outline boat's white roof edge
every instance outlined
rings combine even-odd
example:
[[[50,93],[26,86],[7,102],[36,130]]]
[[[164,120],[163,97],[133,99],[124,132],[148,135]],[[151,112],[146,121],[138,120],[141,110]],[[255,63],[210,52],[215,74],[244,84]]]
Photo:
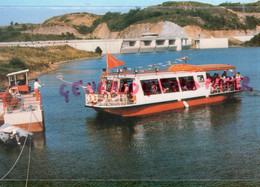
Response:
[[[27,70],[23,70],[15,72],[10,73],[6,75],[7,77],[10,76],[23,73],[29,72],[29,69],[25,69]]]

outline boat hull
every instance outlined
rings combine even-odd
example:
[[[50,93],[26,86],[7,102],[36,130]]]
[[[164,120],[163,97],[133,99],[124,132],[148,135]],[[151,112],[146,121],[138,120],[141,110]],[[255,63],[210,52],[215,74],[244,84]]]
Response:
[[[180,101],[175,100],[161,103],[157,103],[142,105],[137,105],[121,107],[98,107],[94,105],[92,108],[96,111],[101,112],[105,112],[125,117],[138,116],[148,115],[163,112],[179,109],[187,107],[191,107],[211,103],[222,102],[234,94],[224,94],[222,95],[216,95],[208,97],[202,97],[190,99],[184,99]]]
[[[13,125],[19,127],[27,131],[28,131],[29,128],[29,132],[43,132],[45,131],[45,127],[44,122],[35,122],[31,123],[26,123]]]

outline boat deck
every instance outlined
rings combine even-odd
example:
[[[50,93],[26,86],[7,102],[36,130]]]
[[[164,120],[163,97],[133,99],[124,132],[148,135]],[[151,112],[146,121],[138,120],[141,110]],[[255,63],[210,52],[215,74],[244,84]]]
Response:
[[[42,109],[41,108],[41,101],[36,101],[35,93],[33,92],[28,94],[18,95],[14,96],[8,99],[6,99],[7,101],[6,111],[4,112],[10,113],[23,112],[23,111],[27,112],[30,108],[30,106],[32,110]]]

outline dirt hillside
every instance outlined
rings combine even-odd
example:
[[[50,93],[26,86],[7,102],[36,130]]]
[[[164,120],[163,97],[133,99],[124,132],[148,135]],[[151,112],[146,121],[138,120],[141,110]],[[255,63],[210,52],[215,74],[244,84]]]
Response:
[[[196,26],[185,26],[183,28],[187,36],[193,38],[199,38],[199,36],[206,38],[212,38],[210,37],[221,38],[228,38],[234,36],[250,34],[252,34],[260,31],[260,27],[256,27],[258,28],[255,30],[247,30],[247,32],[246,32],[243,30],[216,30],[214,31],[206,30]]]
[[[101,16],[87,13],[70,13],[72,14],[67,14],[59,16],[53,17],[47,20],[42,24],[37,27],[33,30],[31,31],[27,31],[27,33],[38,34],[54,34],[59,35],[63,33],[68,33],[66,32],[73,33],[75,36],[80,37],[85,37],[78,33],[78,32],[75,28],[75,26],[85,26],[90,27],[95,20]]]
[[[164,21],[155,22],[151,23],[149,22],[147,23],[133,24],[129,26],[123,30],[119,32],[114,32],[110,31],[106,23],[101,23],[96,27],[92,33],[85,35],[79,33],[76,28],[81,26],[85,26],[90,28],[95,20],[101,16],[85,13],[72,13],[59,16],[53,17],[47,20],[42,24],[41,24],[31,31],[25,31],[33,34],[57,34],[59,35],[63,33],[66,34],[67,32],[72,33],[77,37],[82,38],[89,38],[94,37],[102,39],[108,39],[131,38],[140,38],[143,33],[148,32],[152,32],[160,34],[164,37],[182,37],[186,34],[186,37],[196,38],[201,37],[208,38],[213,37],[218,38],[227,37],[229,38],[236,35],[242,35],[258,33],[260,29],[259,25],[256,30],[247,30],[247,33],[243,30],[215,30],[215,31],[203,29],[197,26],[186,26],[182,28],[172,22]],[[233,13],[236,13],[241,20],[243,18],[243,14],[239,12],[235,12],[232,10],[228,10]],[[254,16],[260,17],[260,13],[254,13]],[[252,14],[246,13],[250,16]]]

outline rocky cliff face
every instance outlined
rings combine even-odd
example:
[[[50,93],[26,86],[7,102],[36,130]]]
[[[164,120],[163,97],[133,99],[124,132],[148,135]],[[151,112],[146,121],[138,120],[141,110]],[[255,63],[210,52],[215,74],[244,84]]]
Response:
[[[256,30],[247,30],[247,32],[243,30],[216,30],[214,31],[202,29],[200,27],[196,26],[186,26],[184,27],[183,28],[184,32],[186,33],[187,37],[194,38],[200,38],[198,37],[207,38],[212,38],[210,37],[219,38],[229,38],[233,36],[240,35],[248,35],[246,34],[252,35],[257,32],[259,32],[260,28],[258,26]]]
[[[59,35],[63,33],[66,34],[67,32],[72,33],[76,36],[77,36],[82,38],[87,37],[80,34],[79,33],[75,28],[75,26],[80,26],[84,25],[85,26],[90,27],[93,23],[99,16],[97,15],[85,13],[76,13],[72,14],[67,14],[50,18],[31,31],[25,31],[25,33],[38,34],[50,34]]]
[[[120,32],[111,32],[107,26],[106,22],[101,24],[94,30],[94,32],[88,36],[95,36],[102,39],[114,39],[125,38],[129,39],[140,38],[142,37],[142,33],[149,32],[158,33],[160,38],[161,37],[165,37],[166,38],[171,37],[175,38],[176,37],[186,37],[186,35],[183,29],[175,23],[166,21],[166,22],[151,23],[135,24],[128,27],[122,31]]]
[[[67,32],[72,33],[77,37],[82,38],[87,38],[94,37],[102,39],[120,39],[125,38],[129,39],[133,38],[141,38],[142,33],[149,32],[158,33],[159,37],[168,38],[186,37],[197,38],[201,37],[208,38],[213,37],[217,38],[222,37],[231,37],[235,35],[244,35],[252,33],[259,33],[260,29],[258,26],[256,30],[246,32],[242,30],[224,30],[214,31],[202,29],[197,26],[189,26],[181,27],[174,23],[169,21],[162,21],[155,23],[148,23],[134,24],[119,32],[114,32],[110,31],[106,23],[102,23],[98,25],[92,33],[87,35],[81,35],[76,29],[77,26],[84,26],[91,27],[92,23],[100,16],[86,13],[76,13],[74,14],[67,14],[59,16],[54,17],[47,20],[32,31],[26,31],[24,32],[35,34],[54,34],[59,35],[63,33],[66,34]]]
[[[64,33],[64,34],[68,32],[78,36],[79,35],[80,35],[77,30],[70,26],[64,25],[54,25],[52,26],[42,26],[38,27],[32,31],[29,31],[29,33],[34,34],[52,34],[59,35],[63,33]]]

